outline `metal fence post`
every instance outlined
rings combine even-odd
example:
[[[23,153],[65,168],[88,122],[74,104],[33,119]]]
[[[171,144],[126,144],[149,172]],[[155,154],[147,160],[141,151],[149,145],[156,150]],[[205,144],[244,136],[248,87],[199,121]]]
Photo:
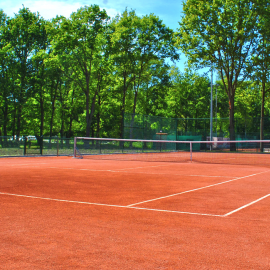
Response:
[[[26,154],[27,142],[27,138],[25,135],[24,140],[24,157]]]
[[[77,137],[74,137],[74,158],[76,158],[76,153],[77,141]]]
[[[43,155],[43,136],[40,136],[40,155]]]
[[[192,142],[190,140],[190,160],[192,163]]]
[[[57,158],[59,155],[59,139],[57,135]]]

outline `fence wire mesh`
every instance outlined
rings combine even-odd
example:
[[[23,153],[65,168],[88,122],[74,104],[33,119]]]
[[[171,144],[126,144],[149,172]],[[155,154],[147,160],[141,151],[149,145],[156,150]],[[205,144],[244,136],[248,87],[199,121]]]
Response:
[[[168,118],[148,115],[130,114],[126,113],[124,121],[124,139],[146,139],[151,140],[155,139],[174,140],[205,140],[209,139],[210,133],[210,118]],[[235,138],[238,140],[260,140],[260,117],[256,118],[235,118]],[[229,138],[229,118],[213,118],[213,136],[220,138]],[[270,117],[264,117],[264,139],[270,139]]]
[[[68,138],[49,137],[27,136],[15,137],[17,136],[0,136],[0,156],[23,156],[50,155],[56,156],[61,155],[72,155],[73,151],[74,139]]]

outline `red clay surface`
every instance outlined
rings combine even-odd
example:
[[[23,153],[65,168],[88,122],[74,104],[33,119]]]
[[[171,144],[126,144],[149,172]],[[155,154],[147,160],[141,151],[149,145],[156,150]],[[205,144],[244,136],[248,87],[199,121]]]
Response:
[[[211,164],[126,161],[76,159],[59,157],[41,158],[4,158],[0,160],[0,269],[265,269],[270,270],[270,167],[258,167]]]

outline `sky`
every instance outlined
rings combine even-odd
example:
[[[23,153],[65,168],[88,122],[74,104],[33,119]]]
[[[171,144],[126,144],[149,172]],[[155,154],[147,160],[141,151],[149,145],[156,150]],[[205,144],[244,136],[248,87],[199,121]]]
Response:
[[[61,15],[68,17],[79,8],[83,6],[97,4],[101,9],[105,9],[110,17],[113,17],[123,12],[126,8],[129,10],[134,10],[138,16],[147,15],[152,13],[159,17],[164,23],[168,27],[176,31],[179,26],[179,22],[182,14],[182,0],[134,0],[130,1],[120,0],[0,0],[0,8],[10,17],[12,17],[24,6],[34,12],[38,12],[44,19],[48,20],[53,18],[57,15]],[[181,54],[180,59],[176,64],[179,68],[182,73],[185,67],[185,63],[187,60],[183,54]]]
[[[13,17],[14,13],[18,13],[19,10],[23,5],[28,8],[33,12],[39,12],[44,19],[50,19],[56,17],[56,15],[64,15],[65,17],[69,17],[71,13],[83,6],[97,4],[101,9],[105,9],[109,16],[113,17],[118,14],[120,14],[126,9],[124,8],[135,10],[138,16],[146,15],[153,13],[161,19],[166,25],[174,30],[177,29],[181,14],[182,8],[182,0],[135,0],[131,1],[119,0],[0,0],[0,7],[8,16]]]

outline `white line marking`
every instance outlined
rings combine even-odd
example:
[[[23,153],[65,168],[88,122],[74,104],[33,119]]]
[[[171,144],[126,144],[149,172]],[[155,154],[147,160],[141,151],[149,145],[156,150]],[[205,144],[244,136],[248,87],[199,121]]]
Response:
[[[125,169],[113,170],[104,170],[92,169],[88,169],[70,168],[66,168],[52,167],[48,167],[51,169],[61,169],[65,170],[70,169],[79,170],[88,171],[99,172],[103,172],[124,173],[131,173],[127,171],[121,171]],[[197,177],[206,177],[223,178],[230,178],[233,176],[220,176],[202,175],[193,175],[175,174],[169,173],[170,175],[177,176]],[[158,172],[154,173],[142,172],[136,172],[138,175],[138,173],[142,174],[159,175],[168,175],[168,173],[162,173]],[[140,168],[145,168],[143,167],[137,167]],[[132,169],[130,168],[129,168],[127,169]],[[133,169],[138,169],[136,168],[135,168]]]
[[[201,213],[185,212],[170,210],[155,209],[147,208],[131,207],[128,206],[127,208],[132,209],[145,210],[152,211],[163,212],[174,213],[185,214],[194,215],[205,216],[220,217],[224,217],[223,215],[207,214]]]
[[[178,193],[153,199],[140,202],[128,205],[128,207],[136,205],[145,203],[150,202],[167,198],[179,195],[196,191],[220,185],[231,182],[246,178],[254,176],[265,173],[270,171],[269,169],[269,171],[261,172],[256,174],[248,175],[249,176],[240,177],[230,180],[214,184],[206,186],[199,188],[194,189],[185,191],[183,192]]]
[[[256,203],[270,196],[270,194],[267,195],[262,197],[250,203],[243,206],[228,213],[224,215],[224,217],[228,216],[243,209]]]
[[[75,168],[67,167],[69,168],[57,167],[47,167],[50,169],[72,170],[80,170],[98,172],[110,172],[117,173],[121,172],[126,173],[130,173],[127,171],[122,171],[125,170],[138,169],[143,168],[141,169],[153,167],[169,166],[169,164],[167,164],[165,165],[152,166],[140,167],[128,168],[113,170],[107,170],[89,169],[83,169]],[[190,175],[178,174],[174,174],[170,173],[170,175],[179,176],[196,177],[223,178],[230,178],[233,176],[221,176],[203,175]],[[139,172],[135,172],[138,173],[142,174],[159,175],[168,175],[168,173],[164,173],[156,172],[158,173]],[[30,167],[31,164],[20,164],[16,165],[10,165],[18,167],[18,165],[21,165]],[[40,167],[33,164],[31,167]],[[37,163],[40,164],[50,164],[48,163]]]
[[[197,215],[204,216],[221,217],[225,217],[222,215],[209,214],[199,213],[185,212],[169,210],[155,209],[148,208],[132,207],[128,206],[114,205],[98,203],[94,203],[78,201],[67,200],[61,199],[57,199],[42,197],[33,196],[7,193],[0,192],[0,194],[10,196],[14,196],[19,197],[36,199],[53,201],[71,203],[81,204],[92,205],[101,206],[112,207],[130,209],[144,210],[151,211],[162,212],[175,213],[182,214]]]
[[[34,163],[22,164],[12,164],[14,163],[10,164],[12,163],[6,163],[8,164],[3,164],[3,166],[5,166],[9,165],[11,167],[27,166],[29,166],[29,167],[33,165],[35,167],[38,165],[50,164],[48,163],[38,163],[32,164]]]
[[[193,176],[198,177],[206,177],[209,178],[207,177],[221,178],[230,178],[233,176],[215,176],[201,175],[182,175],[185,176],[190,176],[195,177]]]
[[[146,168],[161,167],[168,166],[171,164],[164,164],[166,165],[161,165],[151,166],[139,167],[129,168],[119,169],[117,170],[122,170],[135,169],[144,168],[142,169]]]

